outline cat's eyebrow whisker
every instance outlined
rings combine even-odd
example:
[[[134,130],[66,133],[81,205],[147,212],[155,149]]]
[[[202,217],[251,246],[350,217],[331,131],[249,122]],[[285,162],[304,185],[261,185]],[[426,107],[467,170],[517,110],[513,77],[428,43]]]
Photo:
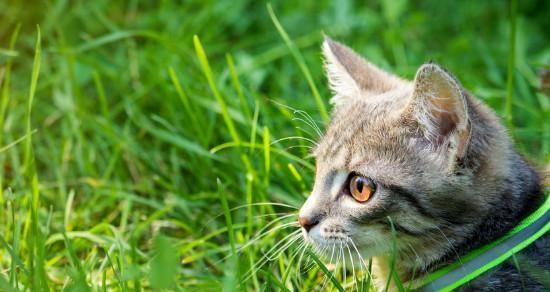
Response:
[[[318,136],[320,137],[322,136],[320,132],[320,131],[316,125],[311,123],[309,120],[305,120],[301,118],[295,117],[292,120],[302,121],[303,122],[315,131]],[[304,131],[310,135],[310,136],[314,136],[309,133],[309,132],[302,129]]]
[[[295,146],[290,146],[284,149],[287,151],[295,148],[306,148],[310,150],[315,148],[314,147],[306,145],[293,145]]]
[[[250,206],[268,206],[266,205],[276,206],[285,207],[297,210],[300,208],[287,204],[274,202],[256,202],[258,203],[253,203],[240,205],[232,208],[229,210],[232,211],[242,208]]]
[[[316,146],[318,145],[317,142],[309,138],[298,136],[288,136],[290,137],[286,137],[278,139],[272,142],[271,145],[274,145],[280,142],[288,140],[303,140],[309,142],[314,145]]]
[[[309,121],[320,137],[322,136],[322,133],[320,129],[315,121],[306,111],[302,110],[296,110],[295,109],[294,114],[298,114],[302,115],[305,119]]]
[[[296,216],[296,214],[292,213],[291,214],[287,213],[268,213],[270,214],[255,215],[254,218],[260,218],[273,216],[277,216],[277,218],[273,220],[282,220],[279,218],[287,218],[292,216]]]
[[[268,100],[271,102],[272,102],[277,105],[285,108],[288,109],[292,110],[294,115],[298,114],[302,115],[305,119],[311,122],[311,123],[314,127],[320,136],[322,136],[321,131],[314,119],[309,115],[306,111],[297,109],[290,106],[286,105],[274,100],[270,99]]]
[[[306,133],[311,137],[315,136],[309,131],[301,127],[297,126],[296,125],[295,129],[300,130],[302,132]]]

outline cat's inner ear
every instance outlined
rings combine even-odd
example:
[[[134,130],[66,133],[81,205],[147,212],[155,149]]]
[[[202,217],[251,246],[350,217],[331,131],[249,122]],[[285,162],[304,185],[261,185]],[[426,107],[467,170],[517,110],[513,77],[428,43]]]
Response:
[[[464,157],[470,135],[470,128],[465,96],[464,91],[456,79],[436,64],[425,64],[419,68],[416,74],[414,82],[414,88],[411,103],[412,112],[426,138],[436,147],[447,146],[452,150],[452,154],[459,159]]]
[[[331,103],[337,105],[346,103],[348,99],[383,93],[399,87],[406,84],[406,81],[400,79],[378,68],[361,57],[351,49],[326,37],[323,46],[323,53],[325,60],[325,67],[330,86],[335,95],[331,100]]]

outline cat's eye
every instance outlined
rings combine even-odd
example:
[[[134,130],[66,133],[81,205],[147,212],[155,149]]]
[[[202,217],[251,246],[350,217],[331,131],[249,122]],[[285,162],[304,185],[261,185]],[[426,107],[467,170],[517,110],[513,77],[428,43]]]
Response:
[[[356,201],[361,202],[365,202],[369,200],[376,191],[376,186],[374,182],[370,179],[366,177],[358,175],[354,175],[351,179],[349,183],[349,191],[352,196]]]

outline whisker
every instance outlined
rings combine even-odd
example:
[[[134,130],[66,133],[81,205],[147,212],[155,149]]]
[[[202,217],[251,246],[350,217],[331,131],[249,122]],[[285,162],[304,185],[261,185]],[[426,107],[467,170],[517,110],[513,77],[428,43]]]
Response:
[[[265,230],[265,226],[262,230],[260,230],[256,236],[251,239],[245,244],[239,248],[239,252],[246,248],[247,247],[255,243],[259,240],[268,235],[285,228],[292,227],[296,227],[299,225],[295,222],[289,222],[274,227],[268,230]],[[273,222],[271,223],[275,223],[277,222]]]
[[[255,218],[261,218],[273,216],[277,216],[277,218],[273,220],[281,220],[281,218],[287,218],[292,216],[296,216],[296,214],[292,213],[291,214],[285,213],[270,213],[268,214],[257,215],[253,217]],[[272,220],[270,223],[273,222]]]
[[[329,262],[330,263],[333,265],[335,264],[332,263],[335,247],[335,243],[333,243],[332,246],[331,256]],[[329,276],[325,275],[322,287],[320,291],[324,291],[324,289],[327,283],[328,277]]]
[[[282,216],[281,216],[273,220],[260,229],[254,236],[255,238],[260,236],[261,233],[265,231],[271,226],[281,222],[290,217],[295,216],[295,214],[290,214]],[[299,224],[295,221],[290,222],[284,224],[292,223]]]
[[[314,148],[314,147],[306,145],[293,145],[295,146],[290,146],[284,149],[286,150],[289,151],[287,150],[298,148],[303,148],[310,149],[310,150]]]
[[[276,206],[285,207],[297,210],[300,208],[294,206],[282,203],[270,202],[259,202],[257,203],[245,204],[234,207],[229,210],[232,211],[242,208],[250,206],[263,206],[267,205]]]
[[[259,202],[257,203],[245,204],[231,208],[229,211],[232,212],[239,209],[244,208],[251,206],[268,206],[268,205],[272,206],[276,206],[290,208],[296,210],[300,209],[297,207],[282,203],[268,202]],[[211,218],[205,223],[203,228],[200,230],[203,230],[212,222],[221,216],[225,216],[223,212]]]
[[[317,127],[308,120],[305,120],[301,118],[295,117],[292,120],[302,121],[303,122],[315,131],[318,136],[321,137],[320,133]],[[310,134],[312,133],[307,133],[311,135],[309,136],[314,136]]]
[[[346,242],[346,247],[348,251],[349,257],[350,255],[350,259],[352,270],[352,277],[354,284],[355,282],[356,289],[358,292],[358,285],[356,280],[356,276],[354,264],[353,258],[349,246],[348,242]]]
[[[296,230],[286,236],[280,241],[276,243],[273,247],[269,249],[267,253],[265,253],[263,257],[257,262],[255,266],[251,267],[249,271],[243,276],[241,283],[246,281],[261,268],[264,264],[273,259],[272,256],[274,255],[273,251],[277,249],[277,254],[284,251],[299,239],[301,235],[299,234],[300,230]],[[285,242],[290,238],[289,242]]]
[[[342,255],[343,275],[343,283],[345,287],[347,281],[346,268],[346,261],[345,254],[343,248],[343,244],[340,240],[340,251]]]
[[[353,239],[350,238],[351,241],[350,241],[355,250],[357,254],[361,264],[360,267],[364,267],[365,269],[364,271],[366,272],[368,277],[369,277],[370,281],[372,281],[372,276],[368,267],[360,253],[358,249],[353,240]],[[363,290],[363,284],[364,286],[363,280],[361,286],[361,290]]]
[[[295,110],[295,113],[297,113],[303,116],[306,120],[310,121],[310,122],[314,127],[314,128],[319,136],[320,137],[322,136],[322,132],[315,121],[306,111],[302,110]]]
[[[311,137],[314,137],[311,132],[301,127],[298,126],[294,127],[298,130],[299,130],[307,134]]]
[[[303,116],[306,120],[310,121],[312,127],[318,134],[321,138],[322,134],[321,131],[314,119],[305,111],[303,110],[296,109],[292,107],[270,99],[270,101],[279,106],[292,110],[294,115],[299,114]]]
[[[290,241],[284,244],[274,251],[270,253],[269,252],[265,254],[265,257],[269,260],[267,261],[272,261],[276,259],[275,257],[277,256],[285,250],[292,244],[299,239],[299,235],[294,235]]]
[[[309,142],[314,145],[317,146],[317,142],[309,138],[298,136],[288,136],[290,137],[286,137],[278,139],[272,142],[271,145],[274,145],[280,142],[288,140],[303,140]]]
[[[443,236],[449,244],[456,256],[458,261],[461,262],[461,259],[459,254],[455,248],[454,244],[453,244],[441,229],[439,226],[435,226],[435,227]]]
[[[297,227],[298,223],[294,222],[290,222],[279,225],[272,228],[263,232],[263,230],[264,230],[275,223],[277,223],[278,222],[274,220],[267,225],[259,231],[256,235],[243,245],[239,247],[237,251],[240,253],[244,251],[245,249],[254,244],[264,237],[275,232],[285,228],[292,227]],[[229,254],[218,261],[214,264],[218,264],[222,262],[231,256],[231,254]],[[292,233],[295,233],[301,230],[297,230]],[[281,222],[282,219],[277,220]]]
[[[303,258],[304,255],[306,251],[309,247],[308,243],[304,240],[305,245],[304,246],[303,250],[301,251],[297,266],[296,274],[296,278],[300,279],[301,266]]]

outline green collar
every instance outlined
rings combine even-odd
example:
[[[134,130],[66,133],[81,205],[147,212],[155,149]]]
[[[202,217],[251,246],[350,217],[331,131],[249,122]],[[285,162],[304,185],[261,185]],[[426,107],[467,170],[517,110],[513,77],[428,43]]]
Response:
[[[513,229],[504,236],[495,241],[474,250],[454,263],[426,276],[417,286],[419,291],[450,291],[467,283],[492,268],[500,264],[532,243],[547,232],[550,228],[550,196],[546,196],[545,202],[534,212],[522,221]]]

